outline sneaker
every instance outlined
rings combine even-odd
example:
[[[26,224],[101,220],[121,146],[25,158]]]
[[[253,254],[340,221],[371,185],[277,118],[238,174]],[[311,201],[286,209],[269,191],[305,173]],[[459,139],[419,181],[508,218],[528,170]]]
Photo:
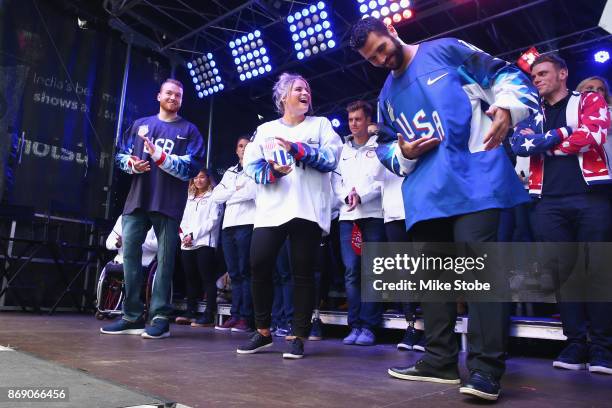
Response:
[[[189,325],[196,321],[195,317],[191,316],[180,316],[175,318],[175,323],[181,325]]]
[[[191,323],[191,327],[212,327],[215,325],[215,321],[213,317],[209,316],[203,315],[193,322]]]
[[[318,341],[322,340],[322,323],[320,319],[316,318],[312,320],[311,330],[309,335],[308,340],[313,341]]]
[[[374,334],[371,330],[366,328],[362,328],[361,331],[354,344],[364,346],[372,346],[376,343],[376,338]]]
[[[169,323],[167,319],[158,318],[154,319],[149,327],[147,327],[144,333],[142,333],[141,337],[147,339],[158,339],[165,338],[170,336]]]
[[[417,343],[413,346],[413,351],[416,351],[425,352],[425,346],[426,348],[424,332],[421,336],[421,337]]]
[[[282,357],[285,359],[300,359],[304,357],[304,346],[303,341],[297,337],[291,341],[290,346],[288,352],[283,353]]]
[[[553,367],[571,370],[579,370],[586,369],[586,364],[588,360],[588,348],[586,344],[580,343],[570,342],[553,362]]]
[[[445,369],[439,369],[431,366],[423,360],[418,360],[414,366],[406,367],[393,367],[388,370],[388,374],[393,377],[405,380],[430,382],[446,384],[460,384],[460,378],[458,370],[456,366]]]
[[[494,401],[498,399],[500,392],[500,383],[488,374],[478,371],[473,371],[468,382],[459,389],[460,393],[480,398],[485,400]]]
[[[253,329],[248,323],[246,319],[239,319],[237,323],[231,328],[231,332],[237,332],[241,333],[254,331],[253,330]]]
[[[260,334],[257,330],[249,337],[249,342],[242,346],[239,346],[236,351],[239,354],[253,354],[258,352],[273,345],[272,336],[265,336]]]
[[[589,372],[595,373],[608,374],[612,374],[612,353],[604,347],[597,345],[591,345],[589,352],[589,361],[588,368]]]
[[[115,322],[100,328],[100,332],[104,334],[119,335],[141,335],[145,330],[145,326],[144,321],[140,320],[133,322],[128,321],[123,318]]]
[[[402,350],[412,350],[414,346],[418,343],[422,336],[422,332],[418,331],[411,325],[409,325],[406,330],[403,338],[401,342],[397,344],[397,349]]]
[[[223,323],[223,324],[215,326],[215,330],[224,331],[229,331],[238,323],[239,319],[235,317],[232,316]]]
[[[343,340],[343,344],[348,345],[354,345],[361,332],[361,329],[357,328],[352,328],[351,331],[348,336],[346,336]]]

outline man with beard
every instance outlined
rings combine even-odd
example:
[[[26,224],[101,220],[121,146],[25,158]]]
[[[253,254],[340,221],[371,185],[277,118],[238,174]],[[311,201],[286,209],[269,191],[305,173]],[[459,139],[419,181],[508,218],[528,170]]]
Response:
[[[370,17],[359,21],[352,29],[350,45],[372,64],[391,71],[379,96],[380,127],[378,157],[389,170],[406,178],[402,186],[407,229],[415,242],[483,242],[496,240],[500,208],[510,208],[529,200],[503,148],[499,148],[510,127],[525,118],[538,107],[536,93],[527,77],[516,68],[501,60],[494,58],[462,40],[445,38],[414,45],[403,43],[394,28]],[[470,378],[460,389],[461,393],[489,400],[497,400],[500,390],[499,382],[505,368],[504,349],[508,326],[508,309],[506,303],[473,303],[469,305],[469,352],[467,360]],[[391,376],[406,380],[459,384],[458,346],[454,331],[456,316],[456,302],[422,303],[426,348],[424,356],[411,367],[393,367],[388,371]]]
[[[182,103],[183,86],[181,82],[173,79],[167,79],[161,86],[157,99],[161,105],[158,115],[137,119],[119,142],[116,162],[120,169],[133,176],[131,186],[123,211],[123,231],[125,294],[122,319],[100,329],[103,334],[127,334],[140,335],[144,338],[163,338],[169,336],[169,316],[172,311],[169,299],[180,222],[187,199],[188,180],[196,176],[203,166],[204,156],[204,146],[203,139],[196,126],[177,115]],[[140,295],[143,279],[141,264],[143,242],[151,225],[158,240],[157,267],[150,306],[148,312],[152,324],[146,328],[143,317],[144,307]]]

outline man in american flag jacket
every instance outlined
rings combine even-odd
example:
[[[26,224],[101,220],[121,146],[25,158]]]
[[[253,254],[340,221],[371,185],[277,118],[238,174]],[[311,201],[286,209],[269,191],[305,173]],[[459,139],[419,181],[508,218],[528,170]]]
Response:
[[[512,139],[512,146],[515,153],[530,158],[529,191],[537,199],[534,204],[532,223],[536,240],[544,242],[609,242],[612,224],[609,191],[611,179],[608,166],[608,159],[603,147],[610,124],[610,119],[605,99],[597,93],[591,92],[582,94],[568,91],[566,86],[568,71],[565,62],[559,57],[545,54],[534,61],[531,74],[533,82],[538,89],[542,101],[541,110],[517,126]],[[564,333],[567,338],[567,345],[553,363],[556,368],[575,370],[588,368],[590,372],[612,374],[612,303],[598,302],[568,302],[558,299]],[[559,270],[560,276],[567,273],[563,270]]]

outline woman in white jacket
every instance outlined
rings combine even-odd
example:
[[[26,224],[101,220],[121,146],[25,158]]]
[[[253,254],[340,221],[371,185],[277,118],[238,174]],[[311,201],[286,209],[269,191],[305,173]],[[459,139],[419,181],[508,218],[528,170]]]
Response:
[[[282,117],[259,126],[251,143],[247,146],[244,157],[245,172],[257,182],[256,208],[250,255],[252,293],[257,331],[252,335],[249,342],[236,350],[240,354],[252,354],[272,345],[272,338],[270,332],[274,265],[281,247],[288,236],[290,245],[291,271],[293,276],[294,296],[293,330],[296,337],[291,343],[291,348],[282,358],[303,358],[303,339],[309,335],[314,298],[314,265],[320,242],[322,231],[329,232],[331,212],[331,189],[330,172],[336,168],[341,141],[327,118],[306,115],[311,109],[311,88],[302,76],[283,73],[273,88],[274,103]]]
[[[211,199],[214,182],[208,171],[202,169],[189,185],[188,198],[180,226],[181,252],[187,295],[187,316],[177,318],[176,322],[180,324],[190,324],[194,327],[214,326],[217,305],[216,300],[217,293],[216,282],[215,251],[218,241],[221,214],[222,208]],[[196,320],[197,302],[202,293],[201,288],[206,294],[206,308],[204,314]]]

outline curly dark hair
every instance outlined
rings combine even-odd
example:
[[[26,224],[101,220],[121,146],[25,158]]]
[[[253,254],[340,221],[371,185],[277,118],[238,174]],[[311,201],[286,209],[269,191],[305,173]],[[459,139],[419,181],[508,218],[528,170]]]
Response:
[[[360,20],[352,26],[349,44],[353,50],[360,50],[364,45],[370,32],[374,32],[385,36],[389,36],[388,28],[383,22],[378,19],[370,16]]]

